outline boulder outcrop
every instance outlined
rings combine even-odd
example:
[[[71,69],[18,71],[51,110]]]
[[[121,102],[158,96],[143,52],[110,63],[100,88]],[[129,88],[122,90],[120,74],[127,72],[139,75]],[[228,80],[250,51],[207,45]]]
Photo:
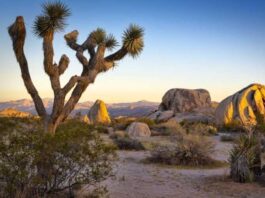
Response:
[[[104,124],[110,124],[111,122],[107,108],[104,102],[100,100],[97,100],[90,109],[89,114],[88,112],[88,117],[91,123],[94,124],[99,124],[97,123]]]
[[[174,112],[174,113],[178,113],[189,112],[197,108],[204,107],[210,107],[211,105],[211,99],[210,95],[208,91],[204,89],[170,89],[170,90],[166,92],[162,99],[162,103],[160,104],[159,109],[161,111],[165,111],[170,110]]]
[[[139,122],[135,122],[131,123],[127,128],[126,131],[130,137],[149,137],[151,136],[151,132],[147,124]]]
[[[157,111],[154,112],[147,117],[150,119],[155,120],[161,122],[169,120],[174,120],[178,122],[186,121],[189,122],[199,122],[210,123],[214,122],[214,116],[215,108],[212,103],[210,95],[208,91],[204,89],[182,89],[176,88],[178,89],[171,89],[164,94],[162,101]]]
[[[265,116],[265,86],[260,84],[251,84],[243,89],[228,97],[221,102],[218,106],[215,113],[215,120],[218,125],[225,125],[235,123],[239,123],[245,125],[255,125],[257,116],[261,115]]]

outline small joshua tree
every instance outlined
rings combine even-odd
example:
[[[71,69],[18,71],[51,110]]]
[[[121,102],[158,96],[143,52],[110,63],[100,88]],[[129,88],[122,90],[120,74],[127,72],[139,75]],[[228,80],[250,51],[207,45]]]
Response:
[[[80,76],[74,75],[70,79],[63,87],[60,82],[60,77],[65,71],[69,64],[69,59],[66,55],[62,55],[58,64],[54,61],[53,39],[56,32],[63,30],[66,24],[66,18],[71,15],[69,8],[61,2],[46,3],[41,7],[43,8],[42,15],[36,17],[33,28],[35,34],[43,40],[43,45],[44,59],[43,63],[45,72],[49,76],[52,88],[54,93],[54,97],[52,113],[49,115],[46,110],[36,88],[33,83],[29,72],[27,60],[24,53],[24,46],[26,35],[26,30],[23,18],[22,16],[18,16],[15,21],[8,29],[9,34],[12,40],[14,52],[21,69],[22,76],[26,89],[33,99],[37,113],[44,120],[44,130],[48,132],[54,133],[59,124],[65,120],[71,112],[88,86],[95,81],[96,77],[99,73],[105,72],[114,67],[116,62],[122,59],[128,54],[134,58],[140,54],[144,46],[143,35],[143,29],[136,25],[130,25],[128,29],[123,34],[123,38],[121,48],[111,55],[105,56],[105,51],[114,49],[118,44],[113,35],[107,35],[103,29],[99,28],[91,32],[86,40],[81,44],[77,44],[78,31],[75,30],[65,35],[64,37],[68,46],[76,52],[76,56],[83,67],[82,72]],[[70,98],[66,102],[65,97],[73,89]],[[89,60],[83,53],[87,51],[89,55]]]

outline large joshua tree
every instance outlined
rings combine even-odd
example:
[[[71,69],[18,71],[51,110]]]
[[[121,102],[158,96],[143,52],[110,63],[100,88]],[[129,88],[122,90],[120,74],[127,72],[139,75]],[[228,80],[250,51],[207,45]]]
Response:
[[[119,50],[110,55],[105,56],[105,51],[114,49],[118,44],[113,35],[107,35],[103,29],[99,28],[91,32],[86,40],[81,44],[77,44],[78,31],[75,30],[65,35],[64,37],[68,46],[76,52],[76,56],[78,60],[82,65],[83,69],[80,76],[74,75],[69,80],[63,87],[60,82],[60,77],[65,71],[69,64],[69,59],[66,55],[62,55],[58,64],[54,60],[54,56],[53,41],[55,33],[63,30],[66,24],[66,18],[71,15],[69,8],[64,4],[60,2],[48,3],[43,4],[42,15],[36,17],[33,28],[35,34],[43,40],[43,45],[44,59],[43,63],[45,72],[49,76],[54,95],[53,108],[51,114],[48,114],[38,93],[33,83],[29,72],[27,60],[24,53],[24,46],[26,35],[26,30],[23,17],[19,15],[15,21],[8,29],[8,31],[13,43],[13,49],[21,70],[22,76],[26,89],[33,99],[37,113],[43,119],[44,125],[44,130],[51,133],[55,133],[57,126],[67,118],[88,86],[95,81],[96,77],[99,73],[105,72],[114,67],[116,62],[124,58],[127,54],[136,57],[140,54],[144,46],[143,37],[143,29],[136,25],[130,25],[128,29],[124,31],[123,35],[122,44]],[[66,102],[66,94],[72,90],[70,97]],[[84,55],[87,50],[89,58]]]

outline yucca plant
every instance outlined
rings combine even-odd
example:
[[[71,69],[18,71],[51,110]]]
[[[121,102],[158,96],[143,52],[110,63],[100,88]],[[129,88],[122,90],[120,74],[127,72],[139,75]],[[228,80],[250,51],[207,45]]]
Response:
[[[230,158],[229,160],[231,168],[231,172],[230,173],[231,177],[234,181],[243,183],[248,182],[252,182],[254,179],[255,175],[261,174],[260,173],[260,146],[259,142],[256,137],[257,136],[251,135],[242,135],[236,142],[230,154]]]
[[[58,1],[58,2],[53,3],[49,2],[42,5],[42,15],[37,16],[34,22],[33,29],[34,32],[37,36],[44,37],[49,33],[57,32],[59,31],[63,31],[66,25],[66,19],[71,15],[70,10],[66,5]]]
[[[116,62],[123,59],[127,54],[135,58],[142,52],[144,45],[143,37],[144,33],[144,29],[137,25],[130,25],[128,29],[124,31],[121,48],[112,54],[105,56],[105,51],[114,49],[119,44],[112,34],[107,34],[104,29],[98,28],[90,33],[87,39],[81,44],[77,43],[78,31],[75,30],[65,35],[64,37],[68,46],[76,52],[76,57],[83,67],[81,74],[72,76],[63,87],[60,82],[60,77],[68,67],[70,61],[66,55],[62,55],[58,63],[54,61],[53,39],[56,32],[63,31],[66,25],[66,20],[70,15],[70,9],[63,3],[58,1],[54,2],[44,3],[42,7],[42,14],[36,17],[33,27],[33,32],[43,40],[44,61],[43,62],[45,71],[49,77],[54,94],[54,101],[51,115],[48,114],[38,93],[33,83],[29,72],[27,60],[24,53],[24,46],[26,35],[26,30],[23,17],[21,16],[17,17],[14,23],[8,28],[9,34],[12,40],[15,54],[21,70],[23,80],[27,90],[34,102],[38,114],[43,120],[45,131],[55,133],[58,125],[66,119],[72,111],[84,92],[88,86],[94,82],[98,74],[105,72],[117,65]],[[66,95],[72,90],[68,100],[66,101]],[[83,54],[87,51],[90,57],[88,58]]]

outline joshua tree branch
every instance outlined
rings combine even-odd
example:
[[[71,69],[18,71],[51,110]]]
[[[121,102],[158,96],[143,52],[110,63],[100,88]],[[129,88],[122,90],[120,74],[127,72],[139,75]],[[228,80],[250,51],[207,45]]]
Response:
[[[87,81],[87,77],[72,76],[68,82],[62,89],[62,91],[66,94],[75,86],[77,82],[83,82]]]
[[[121,49],[110,55],[106,57],[105,56],[105,61],[110,62],[112,62],[120,60],[125,57],[128,53],[128,49],[127,51],[123,46]]]
[[[68,67],[70,60],[69,62],[69,58],[65,55],[62,55],[61,59],[60,59],[58,68],[59,72],[59,75],[62,75]]]
[[[21,71],[23,80],[26,88],[28,92],[31,96],[34,102],[36,110],[39,116],[45,118],[46,116],[46,111],[43,104],[42,100],[39,95],[37,90],[32,82],[28,67],[28,65],[24,52],[24,46],[26,35],[26,31],[24,23],[24,20],[22,16],[18,16],[20,17],[17,17],[15,22],[8,28],[8,31],[13,43],[13,47],[15,54],[17,60],[20,66]]]
[[[95,48],[96,46],[94,42],[93,41],[92,35],[90,35],[87,39],[82,45],[83,50],[84,49],[87,49],[89,53],[91,58],[94,57],[95,53]]]
[[[76,51],[76,56],[79,61],[83,66],[84,67],[88,67],[89,63],[89,62],[85,56],[84,57],[83,52],[91,45],[87,45],[89,44],[89,39],[81,45],[77,44],[77,40],[78,34],[79,34],[77,30],[75,30],[65,35],[64,37],[68,46],[75,51]]]

